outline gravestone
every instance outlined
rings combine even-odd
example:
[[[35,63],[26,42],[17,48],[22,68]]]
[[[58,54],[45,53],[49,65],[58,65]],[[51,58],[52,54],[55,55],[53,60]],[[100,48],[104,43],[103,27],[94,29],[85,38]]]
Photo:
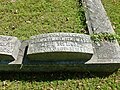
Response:
[[[90,34],[95,33],[107,33],[105,32],[110,33],[115,33],[113,29],[110,21],[104,8],[101,2],[101,0],[83,0],[83,4],[85,11],[86,18],[86,22],[88,26],[88,29]]]
[[[20,45],[21,45],[20,41],[15,37],[9,36],[4,36],[0,35],[0,61],[2,62],[3,61],[4,63],[4,60],[8,61],[12,61],[17,59],[18,54]]]
[[[50,61],[67,60],[88,60],[92,57],[93,53],[93,49],[91,40],[89,35],[80,34],[74,33],[48,33],[50,34],[45,34],[34,36],[32,36],[28,46],[28,52],[27,52],[29,60],[37,60]]]
[[[108,34],[112,33],[113,34],[115,33],[113,29],[110,21],[103,6],[101,2],[101,0],[83,0],[83,4],[85,9],[86,18],[89,32],[91,34],[108,33]],[[118,43],[117,40],[112,41],[114,42],[107,41],[93,42],[94,51],[94,55],[92,59],[85,63],[88,64],[107,64],[105,63],[111,64],[120,63],[120,48]]]
[[[62,71],[81,71],[86,72],[84,71],[90,72],[88,71],[99,72],[112,72],[120,68],[120,47],[117,41],[117,40],[112,41],[112,42],[108,41],[104,41],[96,42],[91,40],[89,35],[80,34],[76,33],[50,33],[48,34],[43,34],[35,36],[32,36],[30,40],[21,41],[21,43],[16,37],[6,36],[0,36],[0,71],[4,71],[2,70],[9,71],[32,71],[37,72],[41,71],[45,72]],[[101,2],[101,0],[82,0],[82,1],[85,11],[86,18],[86,22],[88,26],[88,30],[90,34],[109,33],[115,33],[109,20],[103,6]],[[10,62],[6,63],[3,62],[7,60],[10,60]]]

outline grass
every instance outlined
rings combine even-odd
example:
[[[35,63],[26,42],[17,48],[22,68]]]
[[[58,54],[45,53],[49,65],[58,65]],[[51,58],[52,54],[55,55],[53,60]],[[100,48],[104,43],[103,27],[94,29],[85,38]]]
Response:
[[[76,32],[78,33],[85,32],[86,28],[84,13],[84,11],[78,1],[77,3],[76,0],[17,0],[14,2],[9,2],[12,0],[0,0],[0,34],[5,35],[17,36],[20,39],[28,39],[30,36],[43,33],[54,32]],[[100,74],[90,73],[80,73],[76,72],[74,73],[66,72],[62,73],[58,72],[54,73],[33,73],[35,72],[27,73],[22,73],[4,72],[0,72],[0,90],[97,90],[95,89],[102,90],[120,90],[120,70],[118,70],[118,71],[108,76],[103,75],[102,77],[97,75],[99,75]],[[112,0],[102,0],[105,8],[117,34],[119,34],[120,36],[120,1],[116,0],[117,2],[112,4]]]
[[[120,70],[117,72],[116,72],[109,76],[107,74],[102,76],[98,76],[97,77],[98,73],[83,73],[77,72],[69,73],[71,72],[66,72],[46,73],[15,73],[9,72],[11,73],[5,72],[1,72],[0,75],[0,80],[1,78],[0,85],[0,90],[98,90],[120,90]],[[100,74],[102,75],[102,73]]]
[[[77,0],[13,0],[16,2],[11,2],[11,0],[0,0],[0,34],[2,35],[6,35],[15,36],[19,38],[20,39],[27,39],[31,36],[44,33],[55,32],[67,32],[80,33],[86,30],[86,26],[85,21],[84,11],[81,4],[81,1]]]
[[[113,2],[113,0],[102,0],[103,4],[109,18],[116,33],[117,34],[120,36],[120,0],[114,0],[117,2]],[[120,41],[119,42],[120,44]]]
[[[116,32],[116,33],[120,35],[120,0],[116,0],[116,3],[113,3],[112,0],[102,0],[103,2],[103,4],[107,13],[107,14],[109,17],[112,23],[113,27]]]

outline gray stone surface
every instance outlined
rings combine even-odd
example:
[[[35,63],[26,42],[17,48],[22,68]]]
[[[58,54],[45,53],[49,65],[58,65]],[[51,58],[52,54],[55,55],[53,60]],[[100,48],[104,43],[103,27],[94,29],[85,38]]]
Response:
[[[93,53],[93,50],[91,42],[90,36],[88,35],[73,33],[48,33],[50,34],[45,34],[34,36],[32,36],[30,41],[29,43],[28,50],[27,55],[28,53],[28,58],[31,60],[49,60],[47,61],[52,60],[88,60],[92,57]]]
[[[83,0],[83,5],[84,5],[87,22],[88,28],[90,34],[103,33],[115,33],[113,29],[110,21],[108,17],[107,16],[106,12],[101,2],[101,0]],[[115,64],[120,63],[120,48],[118,43],[117,40],[112,42],[107,41],[101,42],[103,41],[99,42],[94,42],[93,40],[94,53],[93,57],[87,62],[85,63],[88,64]]]
[[[108,41],[96,42],[92,41],[92,45],[89,35],[72,34],[64,33],[57,33],[53,34],[45,34],[31,37],[31,41],[21,41],[22,45],[20,46],[18,56],[16,60],[12,61],[9,63],[0,62],[0,71],[22,71],[37,72],[41,71],[45,72],[64,71],[76,71],[91,72],[89,71],[96,72],[113,72],[119,69],[120,67],[120,49],[119,45],[117,41],[110,42]],[[102,33],[106,32],[110,33],[114,33],[114,31],[108,18],[101,2],[101,0],[82,0],[85,8],[86,14],[87,23],[90,34],[95,33]],[[6,49],[7,45],[11,45],[9,44],[5,44],[9,42],[4,43],[1,42],[5,41],[8,41],[12,39],[0,37],[3,39],[0,39],[1,40],[0,48],[5,52],[1,52],[2,57],[2,59],[4,54],[7,57],[3,59],[9,58],[14,60],[13,55],[17,55],[16,54],[12,54],[9,52],[13,49],[10,49],[12,48]],[[18,51],[18,47],[16,44],[16,48]],[[27,49],[27,45],[28,47],[28,52]]]
[[[100,32],[104,33],[102,32],[114,33],[113,29],[111,25],[111,23],[108,17],[107,16],[106,12],[101,2],[101,0],[83,0],[83,4],[85,9],[86,19],[87,21],[86,22],[88,26],[89,32],[92,33],[102,33]]]
[[[0,35],[0,61],[3,62],[5,61],[3,60],[11,61],[12,60],[16,60],[18,55],[20,45],[21,45],[20,41],[15,37],[10,36],[6,36]]]
[[[117,42],[116,41],[112,42],[105,41],[103,42],[98,42],[93,44],[94,48],[94,54],[92,58],[88,61],[87,60],[86,64],[120,64],[120,48]]]
[[[19,41],[21,42],[21,47],[20,45],[18,55],[17,59],[9,63],[10,64],[21,64],[22,65],[25,60],[26,62],[26,58],[27,48],[29,41],[30,40],[23,40]]]

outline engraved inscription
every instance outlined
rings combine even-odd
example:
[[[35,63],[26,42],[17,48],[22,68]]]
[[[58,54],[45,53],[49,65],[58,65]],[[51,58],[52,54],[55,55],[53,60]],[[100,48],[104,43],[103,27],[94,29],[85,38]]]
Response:
[[[0,41],[8,41],[12,40],[12,37],[8,36],[7,37],[3,36],[0,36]]]
[[[15,37],[10,36],[6,36],[0,35],[0,60],[13,60],[17,59],[18,51],[19,53],[19,48],[21,44],[19,40]]]
[[[33,48],[32,46],[32,52],[43,52],[47,51],[45,52],[50,51],[65,51],[78,52],[87,52],[87,48],[89,48],[83,45],[78,42],[66,41],[67,42],[59,41],[54,42],[56,41],[52,42],[41,42],[38,44],[32,44]]]
[[[31,41],[34,41],[30,43],[39,43],[39,42],[46,42],[46,41],[58,41],[59,40],[59,41],[76,41],[77,42],[85,43],[85,42],[88,43],[91,42],[90,37],[87,36],[87,35],[83,35],[84,34],[80,35],[80,34],[76,34],[76,35],[75,34],[67,34],[67,33],[62,33],[62,34],[55,33],[55,34],[50,34],[50,35],[49,34],[45,35],[44,34],[39,36],[33,36],[31,37]],[[54,37],[51,37],[51,35]],[[56,35],[57,34],[57,35]]]
[[[84,61],[88,60],[92,57],[93,53],[92,43],[89,35],[80,34],[74,33],[48,33],[50,34],[45,34],[34,36],[32,36],[28,46],[28,50],[27,55],[29,60],[38,60],[45,61],[43,60],[50,61],[48,60],[53,61],[60,60],[84,60]]]
[[[9,42],[10,39],[11,41],[10,37],[8,40],[7,38],[8,41],[3,41],[1,42],[0,40],[0,52],[11,53],[12,53],[14,48],[15,44],[14,42]],[[2,38],[2,40],[6,40],[7,39]]]
[[[45,34],[37,36],[32,36],[29,44],[28,53],[34,53],[38,52],[36,53],[45,52],[63,52],[61,51],[66,52],[78,52],[89,53],[93,53],[92,45],[91,43],[90,36],[81,34],[71,33],[51,33],[49,34]]]

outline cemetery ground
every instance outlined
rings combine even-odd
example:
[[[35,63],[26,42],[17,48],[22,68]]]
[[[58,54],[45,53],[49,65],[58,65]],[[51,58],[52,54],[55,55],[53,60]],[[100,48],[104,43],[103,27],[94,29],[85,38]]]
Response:
[[[0,0],[0,34],[3,35],[17,36],[20,39],[27,39],[31,36],[43,33],[54,32],[69,32],[82,33],[86,33],[87,28],[86,28],[84,12],[83,8],[78,4],[81,2],[76,2],[76,0],[42,0],[39,3],[39,0]],[[102,74],[87,72],[88,73],[72,72],[74,73],[69,72],[43,73],[33,73],[35,72],[28,73],[24,73],[4,72],[0,72],[0,90],[52,90],[82,90],[97,90],[95,89],[102,90],[119,90],[120,88],[120,70],[119,70],[110,75],[107,75],[107,73],[100,73]],[[118,0],[114,3],[110,0],[102,0],[103,3],[108,15],[117,34],[120,35],[120,1]],[[63,2],[64,1],[64,4],[60,4]]]
[[[81,2],[74,0],[35,0],[36,1],[29,0],[23,1],[25,0],[15,0],[15,2],[10,2],[14,0],[0,0],[0,34],[2,35],[6,35],[15,36],[19,38],[20,39],[27,39],[31,36],[45,33],[56,32],[71,32],[78,33],[85,32],[86,28],[84,12],[82,5],[81,7]]]

